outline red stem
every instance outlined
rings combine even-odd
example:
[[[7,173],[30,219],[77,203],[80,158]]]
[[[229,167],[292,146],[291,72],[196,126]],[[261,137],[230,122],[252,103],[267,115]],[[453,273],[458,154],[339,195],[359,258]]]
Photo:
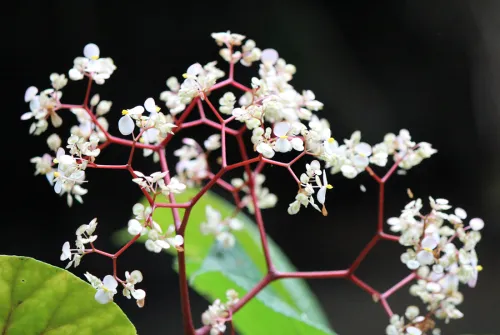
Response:
[[[190,304],[188,283],[187,279],[186,268],[185,256],[184,252],[177,252],[178,257],[179,279],[179,284],[181,299],[181,306],[183,317],[184,326],[184,330],[185,334],[194,334],[195,332],[191,310]]]
[[[379,296],[380,294],[379,292],[357,277],[358,276],[352,275],[350,275],[349,280],[350,280],[361,288],[373,296]]]
[[[393,294],[395,292],[416,278],[416,274],[417,273],[413,272],[385,292],[380,296],[383,298],[387,298]]]
[[[380,238],[378,235],[375,235],[363,249],[350,267],[348,272],[351,274],[355,272],[361,263],[366,257],[371,249],[376,245]]]
[[[293,278],[314,279],[337,278],[346,278],[349,274],[349,270],[337,270],[333,271],[322,271],[300,272],[276,272],[276,279],[289,278]]]

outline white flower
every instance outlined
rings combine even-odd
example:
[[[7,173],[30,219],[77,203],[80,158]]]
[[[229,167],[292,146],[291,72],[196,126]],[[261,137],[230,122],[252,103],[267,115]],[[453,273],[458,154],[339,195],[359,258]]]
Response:
[[[205,97],[205,92],[215,84],[217,79],[222,77],[225,73],[215,67],[215,62],[206,64],[203,68],[199,63],[192,64],[183,75],[185,79],[181,85],[178,93],[181,103],[187,104],[194,98],[198,96],[203,100]]]
[[[226,92],[223,96],[219,101],[220,106],[219,111],[224,114],[231,115],[232,113],[233,108],[236,101],[236,98],[233,92]]]
[[[168,185],[165,185],[165,183],[162,179],[157,182],[161,189],[161,192],[166,196],[167,196],[172,193],[177,194],[181,193],[186,189],[186,185],[179,181],[179,179],[175,177],[172,177]]]
[[[61,147],[62,141],[60,137],[56,134],[54,133],[47,138],[47,143],[50,149],[56,152]]]
[[[327,180],[326,173],[327,172],[323,171],[323,182],[322,184],[318,175],[316,175],[316,182],[317,184],[320,188],[317,193],[317,199],[320,204],[322,204],[322,208],[321,212],[326,216],[328,214],[326,208],[324,204],[326,199],[326,193],[327,189],[331,189],[334,187],[330,184],[328,184]]]
[[[51,73],[50,78],[52,85],[53,88],[58,91],[65,87],[68,81],[68,80],[64,74]]]
[[[98,85],[104,84],[105,80],[109,78],[116,68],[112,59],[110,58],[100,58],[100,51],[97,45],[90,43],[85,46],[83,52],[85,57],[79,57],[75,58],[73,67],[68,73],[70,80],[80,80],[84,78],[87,73]]]
[[[90,100],[90,106],[94,107],[99,103],[100,99],[100,95],[98,94],[94,94]]]
[[[87,272],[84,275],[90,283],[97,291],[95,295],[95,300],[101,304],[105,304],[113,301],[113,297],[117,292],[116,287],[117,289],[118,284],[115,278],[110,275],[106,275],[102,281],[98,278]]]
[[[108,275],[104,277],[102,284],[97,290],[95,297],[96,301],[97,301],[102,304],[106,304],[112,301],[113,301],[113,297],[117,292],[116,287],[117,289],[118,284],[116,280],[113,276],[109,275]]]
[[[347,178],[351,179],[355,178],[358,174],[358,171],[354,166],[345,164],[347,165],[342,165],[341,170],[342,174]]]
[[[221,138],[221,135],[219,134],[215,134],[210,136],[209,136],[207,140],[204,141],[204,145],[207,150],[212,151],[213,151],[220,148],[221,146],[221,141],[220,143]]]
[[[226,45],[232,45],[239,46],[245,38],[245,36],[240,34],[232,33],[229,31],[225,32],[213,33],[211,35],[219,46]]]
[[[135,284],[142,282],[143,276],[141,272],[137,270],[135,270],[130,273],[126,270],[125,275],[126,280],[125,282],[123,292],[122,290],[123,295],[129,299],[132,297],[136,300],[139,307],[144,307],[144,301],[146,296],[146,292],[141,289],[135,289]]]
[[[160,100],[164,101],[171,114],[174,115],[178,114],[184,110],[186,106],[181,100],[182,100],[178,93],[180,88],[180,85],[176,77],[169,77],[166,82],[166,84],[169,89],[170,90],[164,91],[160,94]]]
[[[206,222],[200,223],[200,229],[203,235],[214,235],[216,239],[220,244],[224,248],[228,249],[234,246],[236,241],[235,237],[232,232],[243,229],[243,222],[235,218],[227,218],[222,221],[221,213],[208,205],[205,209],[206,217]]]
[[[129,234],[134,235],[134,236],[142,233],[144,229],[144,227],[139,221],[135,219],[131,219],[128,223],[128,230]]]
[[[268,143],[264,142],[262,142],[257,145],[256,150],[257,152],[261,153],[264,157],[268,158],[272,158],[274,156],[275,152],[272,147]]]
[[[96,115],[101,116],[107,114],[111,108],[113,102],[105,100],[101,100],[97,105],[96,110]]]

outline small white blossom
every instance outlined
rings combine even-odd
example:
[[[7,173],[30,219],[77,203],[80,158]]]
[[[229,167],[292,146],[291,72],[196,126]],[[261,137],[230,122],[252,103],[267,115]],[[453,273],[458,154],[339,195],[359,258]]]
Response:
[[[143,281],[143,276],[141,272],[137,270],[135,270],[130,273],[126,270],[125,275],[126,281],[125,279],[124,287],[122,292],[125,297],[129,299],[132,297],[136,300],[138,306],[143,308],[146,295],[145,291],[141,289],[135,289],[135,285]]]
[[[221,143],[220,141],[221,139],[221,135],[219,134],[213,134],[215,135],[211,135],[204,141],[204,145],[207,150],[212,151],[219,149],[221,147]]]
[[[102,282],[96,277],[87,272],[85,275],[87,279],[91,284],[97,291],[95,295],[95,300],[101,304],[106,304],[113,301],[113,298],[117,291],[116,289],[118,285],[118,283],[114,277],[110,275],[105,276]]]
[[[208,205],[205,209],[206,217],[206,221],[200,224],[200,229],[203,235],[214,235],[217,241],[226,249],[231,248],[235,245],[236,239],[232,232],[237,231],[243,229],[243,222],[235,218],[230,218],[222,219],[221,213]]]

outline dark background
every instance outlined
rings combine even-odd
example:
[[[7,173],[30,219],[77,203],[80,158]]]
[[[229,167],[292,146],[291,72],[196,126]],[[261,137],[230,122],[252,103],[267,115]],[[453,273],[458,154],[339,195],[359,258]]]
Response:
[[[498,257],[500,186],[500,141],[497,136],[500,129],[500,2],[492,0],[304,1],[205,1],[119,2],[88,0],[84,2],[52,1],[17,1],[2,9],[2,123],[4,127],[3,146],[3,228],[0,253],[31,256],[59,266],[60,245],[72,237],[76,228],[98,216],[100,244],[112,252],[115,248],[107,238],[115,230],[125,226],[139,193],[125,173],[90,171],[86,203],[69,208],[51,189],[43,177],[34,178],[29,158],[46,153],[45,135],[38,139],[28,135],[29,122],[21,122],[18,117],[29,109],[22,99],[27,86],[49,87],[48,75],[52,72],[66,73],[86,43],[93,42],[101,46],[101,56],[113,58],[118,69],[104,86],[98,88],[101,97],[114,103],[108,119],[115,129],[120,110],[142,103],[149,95],[157,98],[171,75],[180,76],[190,64],[218,59],[218,49],[210,36],[210,32],[232,30],[254,39],[260,48],[276,48],[282,57],[297,66],[298,71],[292,83],[298,90],[311,89],[326,107],[318,114],[329,119],[335,138],[345,138],[358,128],[367,142],[378,143],[385,133],[408,127],[416,141],[429,141],[440,151],[404,177],[395,176],[387,190],[387,216],[396,216],[407,201],[406,188],[410,187],[417,197],[443,197],[486,221],[484,238],[477,249],[483,269],[475,290],[464,289],[465,301],[461,308],[466,317],[445,327],[442,334],[498,333],[500,263]],[[283,181],[282,169],[267,169],[270,189],[280,197],[277,209],[263,211],[268,231],[300,270],[345,268],[373,234],[376,218],[376,185],[364,174],[354,181],[332,178],[335,189],[328,194],[329,217],[325,218],[311,210],[292,217],[285,212],[296,191],[293,182]],[[177,276],[171,268],[169,256],[150,254],[139,245],[126,252],[120,262],[123,268],[143,270],[148,293],[147,308],[137,309],[132,302],[119,298],[118,302],[136,325],[140,334],[179,334],[181,325]],[[357,287],[345,281],[317,280],[309,282],[325,309],[335,330],[342,334],[382,334],[388,321],[382,309]],[[359,270],[359,276],[378,289],[384,290],[407,272],[399,260],[400,246],[388,243],[379,244]],[[111,265],[102,257],[89,257],[74,271],[78,276],[87,270],[101,277],[109,271]],[[395,312],[403,313],[404,306],[418,302],[404,289],[389,300]],[[64,89],[66,102],[80,102],[83,83],[71,83]],[[193,312],[198,326],[200,314],[209,304],[192,291]],[[123,162],[127,152],[110,150],[101,155],[106,162]],[[368,188],[367,194],[358,191],[361,182]]]

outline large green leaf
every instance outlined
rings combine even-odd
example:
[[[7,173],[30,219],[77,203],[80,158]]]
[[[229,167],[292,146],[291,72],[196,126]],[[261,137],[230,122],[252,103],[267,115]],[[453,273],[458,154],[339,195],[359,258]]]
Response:
[[[226,289],[233,288],[239,292],[241,296],[249,290],[265,275],[266,267],[261,245],[259,231],[255,224],[247,215],[240,214],[236,217],[244,223],[244,230],[234,232],[238,242],[235,248],[223,253],[218,252],[213,236],[204,236],[198,227],[205,219],[205,207],[209,205],[220,211],[224,218],[234,213],[234,206],[217,195],[209,192],[202,196],[191,212],[185,236],[185,248],[188,277],[193,288],[212,302],[215,298],[224,298]],[[242,334],[334,334],[317,300],[303,279],[285,279],[274,282],[265,289],[235,315],[235,323]],[[294,267],[275,243],[268,237],[271,256],[274,266],[281,271],[295,271]],[[155,211],[154,218],[165,230],[173,221],[171,210],[161,208]],[[179,202],[189,201],[199,190],[190,189],[175,198]],[[131,237],[125,229],[115,234],[115,241],[120,244],[126,243]],[[181,217],[185,211],[179,210]],[[239,266],[234,266],[237,258]],[[159,201],[166,201],[164,197]]]
[[[91,286],[66,270],[58,268],[31,258],[15,256],[1,256],[0,257],[0,335],[96,335],[100,334],[111,335],[135,335],[136,331],[134,327],[117,305],[113,303],[102,305],[94,300],[95,290]]]

